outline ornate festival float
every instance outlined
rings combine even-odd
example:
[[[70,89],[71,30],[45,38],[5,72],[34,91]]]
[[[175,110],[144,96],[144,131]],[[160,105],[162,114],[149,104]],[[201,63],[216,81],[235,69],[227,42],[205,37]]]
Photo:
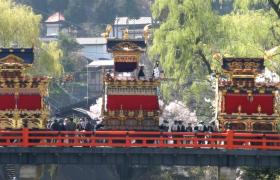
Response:
[[[265,69],[264,60],[263,58],[222,58],[222,71],[225,78],[218,77],[218,120],[221,131],[229,128],[235,131],[262,132],[275,132],[277,129],[277,123],[279,116],[276,109],[276,100],[278,88],[277,83],[269,82],[257,82],[256,79],[264,74]]]
[[[102,111],[103,119],[102,124],[104,125],[104,129],[109,130],[158,130],[160,112],[158,98],[158,91],[160,84],[160,79],[153,76],[145,76],[143,66],[140,65],[141,56],[146,50],[146,44],[144,39],[128,39],[128,30],[126,30],[122,39],[111,38],[107,38],[107,51],[113,53],[114,64],[114,68],[112,72],[107,72],[104,78],[104,90]]]
[[[17,129],[25,127],[32,128],[40,129],[44,129],[46,126],[46,122],[49,114],[49,110],[44,101],[44,96],[46,96],[48,92],[47,93],[49,78],[47,77],[33,77],[27,74],[26,70],[32,66],[34,59],[34,53],[33,48],[23,49],[25,48],[8,48],[2,48],[0,51],[0,120],[0,129]]]

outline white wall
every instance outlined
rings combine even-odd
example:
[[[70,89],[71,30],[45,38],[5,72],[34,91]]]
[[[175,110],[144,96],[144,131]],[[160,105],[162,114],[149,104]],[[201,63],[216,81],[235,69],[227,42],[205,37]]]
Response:
[[[102,58],[112,59],[110,58],[112,58],[111,54],[107,52],[106,48],[106,44],[99,44],[97,45],[82,45],[84,46],[80,51],[82,55],[90,59],[95,60]]]
[[[49,36],[58,36],[59,34],[59,24],[48,24],[46,25],[47,29],[47,36],[46,34],[47,38]]]

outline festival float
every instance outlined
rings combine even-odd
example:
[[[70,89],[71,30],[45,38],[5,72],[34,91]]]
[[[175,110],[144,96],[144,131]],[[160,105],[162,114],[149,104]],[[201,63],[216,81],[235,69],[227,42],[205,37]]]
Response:
[[[126,30],[122,39],[110,38],[107,37],[107,51],[113,54],[114,64],[114,68],[112,72],[106,72],[104,79],[104,90],[102,110],[102,114],[103,118],[102,122],[105,130],[141,130],[148,131],[158,130],[159,126],[159,122],[160,110],[158,98],[158,90],[160,86],[160,78],[145,75],[144,70],[144,66],[141,66],[140,62],[141,56],[146,50],[146,44],[144,39],[129,39],[128,34],[128,30]]]
[[[49,114],[49,110],[48,106],[44,102],[44,98],[48,93],[48,89],[49,77],[33,77],[25,72],[32,66],[34,59],[34,52],[33,48],[2,48],[0,51],[0,120],[0,129],[19,129],[25,127],[32,129],[44,129],[46,126],[46,122]]]
[[[220,129],[223,130],[231,129],[235,131],[260,132],[276,132],[279,115],[277,111],[276,99],[277,99],[279,83],[270,82],[266,81],[258,83],[257,78],[264,75],[265,67],[264,62],[264,58],[223,58],[222,60],[222,76],[218,76],[218,120]]]

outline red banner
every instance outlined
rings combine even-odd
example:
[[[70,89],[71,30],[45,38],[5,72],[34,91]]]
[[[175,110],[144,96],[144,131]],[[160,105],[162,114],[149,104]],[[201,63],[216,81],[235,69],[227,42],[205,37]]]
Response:
[[[107,109],[110,110],[120,110],[121,108],[125,110],[138,110],[142,108],[144,110],[152,111],[153,110],[159,110],[159,108],[158,97],[156,96],[135,95],[134,95],[108,95],[107,104]]]
[[[258,113],[258,107],[260,104],[261,109],[261,113],[267,114],[269,115],[273,114],[274,110],[274,108],[273,95],[269,94],[265,94],[259,95],[261,94],[251,96],[238,94],[229,94],[225,95],[225,112],[228,114],[234,113],[238,113],[238,107],[241,106],[241,113],[248,113],[246,114]]]

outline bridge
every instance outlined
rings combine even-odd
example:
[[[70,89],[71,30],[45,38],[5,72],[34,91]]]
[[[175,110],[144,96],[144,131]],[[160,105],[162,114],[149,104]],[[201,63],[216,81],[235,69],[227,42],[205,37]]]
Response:
[[[265,134],[241,133],[230,131],[218,133],[199,133],[149,132],[125,131],[99,131],[93,132],[63,131],[59,132],[55,131],[32,131],[26,128],[16,131],[0,131],[0,159],[0,163],[5,164],[66,164],[125,165],[129,166],[138,165],[144,166],[163,165],[171,166],[177,165],[232,167],[242,166],[263,167],[280,167],[280,134]]]

